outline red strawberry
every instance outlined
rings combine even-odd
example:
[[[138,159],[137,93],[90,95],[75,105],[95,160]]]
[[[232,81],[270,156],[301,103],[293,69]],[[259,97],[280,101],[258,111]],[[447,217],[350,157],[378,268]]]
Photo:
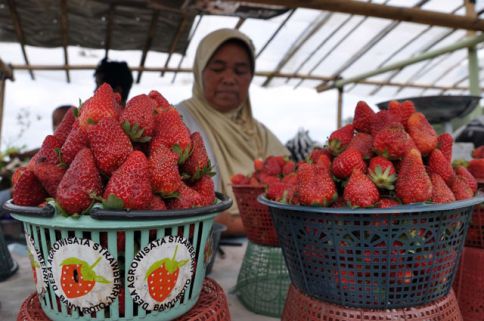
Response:
[[[290,160],[288,160],[284,165],[282,168],[282,173],[284,176],[295,172],[296,168],[296,163]]]
[[[77,121],[73,126],[73,127],[66,140],[62,146],[61,150],[62,162],[69,165],[80,150],[88,146],[88,140],[86,131],[78,125]]]
[[[89,293],[94,287],[96,283],[110,284],[110,282],[103,277],[98,275],[94,271],[94,267],[101,261],[101,256],[91,265],[85,261],[79,259],[75,257],[71,257],[62,261],[60,265],[62,266],[60,283],[66,297],[70,299],[81,297]]]
[[[467,169],[476,179],[484,179],[484,158],[480,158],[478,159],[472,159],[469,161]]]
[[[381,156],[376,156],[371,159],[368,169],[368,173],[370,178],[375,185],[379,188],[390,190],[394,190],[394,183],[396,180],[396,172],[392,162],[385,158]]]
[[[145,278],[150,295],[156,302],[163,302],[172,292],[176,284],[179,274],[180,267],[183,267],[190,260],[183,260],[177,261],[176,257],[178,246],[176,246],[172,259],[167,257],[152,264],[146,273]]]
[[[473,150],[471,156],[474,158],[478,159],[480,158],[484,158],[484,145],[482,145]]]
[[[454,171],[451,163],[444,155],[440,149],[435,149],[429,154],[428,164],[430,171],[440,175],[448,185],[449,185],[452,180],[454,176]]]
[[[295,186],[290,186],[282,182],[278,182],[276,183],[268,186],[266,193],[266,197],[269,199],[279,202],[288,203],[289,205],[292,201],[293,195],[294,197]]]
[[[83,148],[76,156],[70,166],[67,170],[58,186],[56,194],[56,200],[58,204],[66,213],[71,215],[76,213],[80,214],[85,210],[89,208],[92,203],[91,195],[100,195],[102,191],[102,187],[100,175],[96,167],[95,161],[91,151],[87,148]]]
[[[328,169],[322,166],[318,166],[314,164],[304,163],[298,167],[297,174],[297,180],[296,191],[300,205],[317,206],[328,206],[336,200],[338,196],[335,184],[331,177]]]
[[[128,136],[130,137],[132,141],[141,142],[146,142],[150,140],[154,132],[154,127],[155,111],[156,105],[155,101],[146,95],[142,94],[131,98],[127,103],[125,108],[120,117],[120,123]]]
[[[151,90],[148,96],[155,101],[157,110],[160,111],[164,109],[168,108],[171,106],[169,102],[165,99],[165,97],[155,90]]]
[[[447,185],[442,177],[437,173],[431,173],[430,176],[432,183],[432,202],[437,203],[449,203],[455,201],[455,197],[453,192],[452,191]]]
[[[408,120],[408,119],[416,110],[415,106],[412,101],[407,100],[401,103],[400,103],[393,101],[388,104],[388,110],[394,113],[395,114],[399,115],[401,123],[405,128]]]
[[[323,163],[329,168],[333,157],[328,149],[324,148],[314,148],[311,152],[309,156],[309,161],[310,159],[313,163],[317,163],[321,162]]]
[[[380,198],[379,192],[377,188],[373,183],[359,168],[355,168],[352,173],[345,187],[343,196],[345,201],[349,206],[353,208],[358,207],[373,207]]]
[[[72,106],[65,114],[62,120],[56,129],[53,135],[61,145],[64,143],[68,136],[76,119],[77,112],[78,112],[76,108]]]
[[[290,186],[295,186],[297,182],[297,173],[295,172],[293,172],[283,177],[281,181],[283,183]],[[320,166],[326,166],[324,165],[317,165]]]
[[[362,155],[364,159],[368,159],[372,157],[373,138],[371,135],[364,133],[357,133],[352,139],[349,145],[348,145],[347,149],[351,149],[352,148],[358,150]]]
[[[154,141],[158,141],[175,152],[178,156],[178,163],[183,164],[190,154],[192,149],[191,144],[190,132],[184,123],[179,113],[175,108],[170,106],[156,115],[155,122],[155,134]]]
[[[38,179],[49,195],[55,198],[56,194],[57,188],[65,173],[66,169],[60,166],[47,163],[38,163],[34,168],[34,174]]]
[[[408,149],[413,145],[410,137],[405,130],[403,126],[399,123],[393,123],[382,129],[375,135],[373,142],[373,148],[376,153],[386,158],[391,159],[399,159],[403,157]]]
[[[151,141],[151,151],[149,159],[149,170],[153,192],[159,193],[164,197],[172,196],[179,188],[182,183],[177,164],[178,156],[173,152],[162,144],[159,144],[156,148],[155,141]]]
[[[12,193],[13,203],[17,205],[28,206],[36,206],[43,202],[48,195],[44,188],[36,177],[33,172],[26,167],[19,167],[15,172],[13,176],[13,184]]]
[[[199,193],[182,182],[178,190],[178,196],[173,199],[171,198],[166,201],[167,207],[169,209],[186,209],[195,207],[199,207],[203,206],[204,202],[204,198]]]
[[[264,163],[265,162],[261,159],[255,159],[253,163],[254,167],[254,170],[257,171],[261,171],[263,167]]]
[[[148,162],[144,154],[139,151],[133,151],[126,160],[111,176],[104,192],[104,199],[106,200],[105,207],[118,209],[122,208],[129,209],[147,209],[149,206],[152,198],[151,187],[148,169]],[[118,200],[114,204],[110,203],[110,200]],[[123,201],[119,204],[119,200]]]
[[[277,176],[281,174],[282,174],[282,169],[284,165],[285,162],[283,160],[282,165],[279,159],[275,156],[268,156],[264,161],[262,171],[263,172],[271,176]]]
[[[278,183],[280,180],[279,176],[276,176],[268,174],[264,172],[260,172],[257,176],[259,182],[263,185],[269,185],[274,183]]]
[[[351,141],[353,137],[354,128],[352,124],[347,125],[338,129],[332,133],[329,137],[327,145],[332,155],[336,156],[343,152]]]
[[[420,152],[416,149],[411,149],[404,157],[400,165],[400,169],[398,173],[398,178],[396,182],[396,194],[404,204],[423,202],[430,200],[432,196],[432,184],[424,166]]]
[[[334,175],[339,178],[346,178],[350,176],[354,168],[359,168],[362,172],[366,172],[366,165],[360,152],[354,149],[347,149],[343,152],[333,160],[332,169]]]
[[[378,201],[377,206],[379,208],[389,208],[400,205],[400,204],[397,200],[389,198],[382,198]]]
[[[356,106],[354,116],[353,123],[354,129],[360,132],[367,133],[371,133],[372,126],[375,116],[375,112],[368,106],[366,102],[362,101],[359,101]]]
[[[475,195],[474,194],[471,188],[468,184],[466,178],[460,175],[456,175],[450,186],[451,189],[455,196],[456,201],[457,200],[463,200],[471,198]]]
[[[466,167],[458,165],[454,170],[456,175],[459,175],[465,178],[466,179],[469,186],[473,192],[474,193],[476,193],[478,187],[478,183],[474,176],[468,171]]]
[[[437,148],[440,149],[448,161],[452,162],[452,154],[453,138],[451,134],[447,133],[442,133],[444,134],[439,135],[437,139],[438,141]]]
[[[154,194],[153,193],[149,208],[151,210],[158,210],[158,211],[162,210],[166,210],[167,208],[165,203],[161,197]]]
[[[109,84],[105,83],[98,88],[93,96],[82,104],[79,117],[79,122],[81,127],[86,129],[90,124],[94,124],[98,123],[101,119],[106,118],[117,118],[117,112],[115,108],[115,100],[112,88]]]
[[[240,174],[236,174],[231,177],[231,183],[234,185],[245,185],[249,184],[249,178],[244,175],[239,173]]]
[[[104,118],[95,125],[90,127],[87,132],[92,152],[96,160],[96,163],[100,171],[104,172],[105,174],[110,175],[124,162],[133,149],[130,139],[125,133],[117,121],[113,118]]]
[[[375,137],[378,132],[382,129],[394,123],[400,123],[400,116],[388,110],[380,110],[380,111],[376,113],[374,118],[373,120],[371,132],[372,136]]]
[[[437,147],[437,141],[438,143],[437,135],[435,131],[426,118],[423,113],[418,112],[414,112],[409,118],[407,124],[408,133],[412,138],[422,155],[428,155],[431,151]]]
[[[202,177],[198,180],[198,181],[191,186],[191,187],[201,195],[202,201],[201,205],[206,206],[214,204],[215,200],[215,190],[214,183],[210,175],[206,175]]]
[[[191,181],[195,181],[199,180],[202,176],[207,175],[213,175],[211,163],[208,156],[203,140],[199,132],[193,132],[190,137],[192,142],[192,153],[182,166],[181,171],[184,175],[182,176],[189,176]]]
[[[37,163],[42,163],[59,164],[60,162],[59,156],[57,151],[62,147],[60,143],[53,135],[49,135],[45,137],[45,138],[40,149],[31,159],[28,164],[28,169],[33,170]]]

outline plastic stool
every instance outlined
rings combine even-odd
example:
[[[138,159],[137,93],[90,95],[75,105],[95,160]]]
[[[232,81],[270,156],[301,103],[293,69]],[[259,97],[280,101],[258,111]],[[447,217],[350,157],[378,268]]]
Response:
[[[342,306],[317,300],[304,294],[293,285],[291,285],[288,294],[283,314],[281,320],[286,321],[367,321],[385,321],[389,320],[402,321],[463,321],[456,298],[452,290],[446,297],[427,305],[416,307],[398,309],[374,310],[355,308],[349,308]]]
[[[275,317],[280,317],[282,313],[287,293],[290,283],[289,274],[284,261],[281,248],[254,244],[249,239],[247,248],[238,277],[236,288],[238,298],[247,309],[255,313]]]

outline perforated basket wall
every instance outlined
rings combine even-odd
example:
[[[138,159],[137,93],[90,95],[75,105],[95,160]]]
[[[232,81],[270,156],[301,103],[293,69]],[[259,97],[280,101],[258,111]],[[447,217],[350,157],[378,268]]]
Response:
[[[457,297],[464,321],[484,321],[484,273],[483,269],[484,265],[484,249],[466,247],[463,252],[459,268],[454,285],[454,289]]]
[[[238,277],[236,288],[237,295],[239,299],[248,310],[259,314],[276,317],[280,317],[282,312],[290,282],[288,271],[285,265],[281,249],[277,247],[269,247],[256,244],[249,241],[247,248]]]
[[[261,197],[260,202],[270,206],[287,266],[293,283],[306,294],[320,300],[351,307],[372,308],[380,309],[409,307],[423,305],[443,297],[449,293],[463,246],[469,220],[474,205],[483,200],[480,198],[443,205],[418,205],[387,209],[355,209],[321,208],[294,206],[273,202]]]
[[[386,310],[370,310],[354,308],[350,308],[317,300],[305,295],[291,284],[281,320],[286,321],[302,320],[307,321],[401,321],[462,321],[462,317],[460,313],[457,301],[452,291],[446,296],[430,304],[417,307]]]
[[[33,238],[33,245],[38,253],[45,259],[45,271],[54,270],[47,259],[60,240],[69,245],[68,239],[88,240],[90,244],[98,244],[99,256],[109,257],[103,253],[110,253],[110,262],[117,261],[121,283],[121,293],[108,305],[93,312],[83,313],[81,309],[70,307],[61,300],[54,281],[47,282],[45,293],[40,298],[40,304],[47,317],[53,320],[154,320],[158,321],[171,320],[185,313],[193,307],[198,300],[205,275],[205,269],[208,262],[205,257],[205,246],[216,213],[230,207],[231,200],[226,197],[223,201],[209,207],[184,210],[156,212],[152,211],[124,211],[120,214],[114,211],[92,210],[90,215],[83,215],[77,218],[65,217],[56,214],[51,217],[34,216],[40,209],[15,206],[9,202],[4,207],[12,212],[13,217],[23,222],[26,234]],[[156,253],[156,246],[167,244],[175,239],[189,245],[186,250],[193,259],[188,263],[191,268],[186,281],[178,287],[178,283],[175,283],[176,298],[161,310],[146,309],[140,305],[132,295],[133,288],[129,286],[132,267],[144,266],[142,259],[152,251]],[[173,248],[160,247],[161,254],[153,259],[160,260],[165,257],[174,257],[183,243],[176,243],[176,249],[173,255]],[[80,283],[83,276],[78,273],[74,272],[74,281]],[[148,290],[148,274],[140,278]],[[113,215],[112,218],[94,219],[98,214],[100,217]],[[114,220],[117,215],[127,215],[123,217]],[[58,278],[64,280],[65,271]],[[182,272],[176,274],[176,281]],[[147,262],[146,268],[152,263]]]
[[[479,248],[484,250],[484,204],[480,204],[475,207],[474,210],[469,228],[466,239],[465,246]]]
[[[257,202],[257,197],[265,191],[265,187],[257,187],[246,185],[232,186],[241,217],[248,239],[257,244],[269,246],[279,246],[277,235],[268,207]]]

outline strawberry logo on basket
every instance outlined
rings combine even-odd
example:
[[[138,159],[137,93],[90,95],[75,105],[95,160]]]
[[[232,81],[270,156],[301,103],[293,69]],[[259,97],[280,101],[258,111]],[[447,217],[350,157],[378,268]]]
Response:
[[[98,275],[94,271],[94,267],[101,261],[101,256],[91,265],[85,261],[79,259],[75,257],[71,257],[62,261],[61,266],[62,266],[61,277],[61,286],[66,298],[75,298],[83,296],[89,293],[94,287],[96,283],[109,284],[110,282],[103,277]]]
[[[157,261],[151,265],[146,274],[145,279],[148,283],[149,292],[151,297],[158,302],[162,302],[171,294],[176,284],[178,278],[180,267],[184,266],[189,260],[187,259],[179,261],[176,261],[176,256],[178,248],[177,244],[172,258],[166,258]]]

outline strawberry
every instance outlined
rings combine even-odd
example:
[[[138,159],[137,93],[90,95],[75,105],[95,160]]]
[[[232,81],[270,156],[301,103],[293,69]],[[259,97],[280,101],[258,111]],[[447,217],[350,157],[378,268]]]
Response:
[[[152,197],[149,208],[151,210],[158,210],[158,211],[162,210],[166,210],[167,208],[165,203],[161,197],[157,195],[153,194]]]
[[[352,124],[349,124],[345,126],[336,130],[329,136],[327,145],[332,155],[336,156],[345,150],[348,145],[353,137],[354,128]]]
[[[117,112],[115,108],[115,100],[112,88],[109,84],[105,83],[98,88],[93,96],[82,104],[80,111],[79,120],[80,126],[85,129],[91,124],[96,124],[104,118],[117,118]]]
[[[365,133],[370,134],[372,126],[375,116],[375,112],[368,106],[366,102],[362,101],[359,101],[356,106],[354,114],[353,125],[355,130]]]
[[[143,153],[139,151],[133,151],[126,160],[112,175],[104,191],[104,196],[105,202],[103,202],[106,208],[111,208],[118,209],[122,208],[129,209],[148,209],[152,198],[151,187],[148,169],[148,161]],[[114,204],[110,203],[110,199],[118,200]]]
[[[59,156],[57,150],[61,148],[60,142],[52,135],[45,136],[45,138],[39,150],[32,158],[27,165],[30,170],[33,170],[37,163],[43,163],[56,164],[60,163]]]
[[[394,190],[394,183],[396,180],[396,171],[394,167],[392,162],[385,158],[381,156],[376,156],[371,159],[368,169],[368,173],[370,178],[375,185],[379,188],[390,190]]]
[[[202,138],[199,132],[195,132],[190,135],[192,146],[192,153],[182,166],[181,168],[182,176],[189,176],[191,181],[195,181],[199,180],[202,176],[207,175],[215,175],[212,171],[212,167]]]
[[[62,163],[69,165],[80,150],[88,146],[88,141],[87,134],[85,130],[79,126],[78,122],[75,122],[72,129],[67,138],[62,146],[61,151]]]
[[[438,143],[437,144],[437,148],[440,149],[448,161],[450,162],[452,161],[452,157],[453,139],[452,135],[448,133],[444,133],[440,135],[439,135],[437,139]]]
[[[153,90],[147,95],[156,102],[156,109],[159,111],[169,108],[171,106],[169,102],[165,99],[165,97],[161,95],[158,91]]]
[[[200,194],[202,199],[201,205],[204,206],[212,205],[216,201],[215,196],[215,190],[214,183],[210,175],[206,175],[204,176],[203,176],[196,182],[191,186],[194,190]]]
[[[466,167],[458,165],[459,166],[456,166],[454,170],[456,175],[459,175],[465,178],[469,186],[473,192],[474,193],[476,193],[478,187],[478,183],[474,176],[468,171]]]
[[[400,123],[400,116],[388,110],[380,110],[380,111],[376,113],[372,123],[371,134],[374,138],[378,132],[382,129],[394,123]]]
[[[192,150],[191,143],[190,133],[177,110],[173,107],[170,106],[156,115],[155,124],[155,135],[153,139],[154,141],[158,141],[170,149],[178,155],[178,163],[183,164],[190,154]]]
[[[483,145],[474,149],[471,154],[472,158],[477,158],[475,159],[484,158],[484,145]]]
[[[277,176],[281,174],[282,174],[283,167],[285,163],[285,162],[282,158],[282,160],[276,156],[269,156],[264,160],[263,165],[262,172],[271,176]]]
[[[399,116],[401,123],[405,128],[408,120],[408,119],[416,110],[415,106],[412,101],[407,100],[401,103],[400,103],[393,101],[391,101],[388,105],[388,110],[395,114]]]
[[[362,155],[364,159],[368,159],[372,157],[373,138],[371,135],[364,133],[357,133],[352,139],[347,148],[347,149],[351,149],[352,148],[358,150]]]
[[[478,159],[472,159],[469,161],[467,169],[476,179],[484,179],[484,158],[480,158]]]
[[[471,198],[475,195],[474,194],[471,188],[468,184],[466,178],[460,175],[456,175],[450,186],[451,189],[455,196],[456,201],[457,200],[463,200]]]
[[[281,181],[283,183],[290,186],[295,186],[297,182],[297,173],[295,172],[293,172],[283,177]],[[325,167],[325,165],[316,165],[320,167],[322,166]]]
[[[436,148],[438,142],[437,135],[435,131],[426,118],[423,113],[418,112],[414,112],[409,118],[407,124],[407,129],[409,134],[412,138],[416,145],[422,155],[426,155]]]
[[[47,163],[38,163],[34,168],[34,173],[42,185],[49,195],[55,198],[56,194],[57,188],[65,173],[66,169],[58,165],[51,164]]]
[[[133,149],[130,139],[125,133],[115,118],[103,118],[95,125],[90,127],[87,132],[90,145],[98,167],[100,171],[104,172],[105,174],[110,175],[124,162]]]
[[[411,137],[407,133],[404,128],[400,123],[393,123],[380,130],[375,136],[373,142],[373,148],[376,153],[386,158],[391,159],[401,159],[405,154],[408,149],[413,145],[411,141]]]
[[[451,163],[444,155],[440,149],[434,149],[429,156],[428,162],[428,166],[431,172],[438,174],[442,177],[448,186],[452,180],[454,176],[454,171]]]
[[[360,152],[354,149],[347,149],[336,157],[333,161],[332,168],[333,174],[337,177],[342,179],[346,178],[350,176],[354,168],[359,168],[362,172],[366,172],[367,168],[362,156]]]
[[[308,159],[314,163],[318,163],[321,162],[323,163],[329,168],[333,157],[329,150],[325,148],[319,148],[317,147],[313,149],[309,155]]]
[[[234,185],[245,185],[249,184],[249,179],[248,177],[244,175],[239,173],[240,174],[236,174],[231,177],[231,183]]]
[[[268,186],[268,187],[265,194],[268,199],[276,201],[291,204],[295,189],[295,186],[291,186],[285,183],[281,182],[276,183]]]
[[[328,169],[322,166],[314,165],[316,164],[303,163],[298,167],[297,174],[296,194],[297,194],[299,203],[302,205],[315,206],[328,206],[336,200],[338,196],[335,183],[331,177]]]
[[[157,148],[155,145],[156,141],[151,141],[151,152],[148,160],[149,166],[149,170],[153,192],[158,193],[165,197],[173,196],[177,191],[181,185],[182,181],[179,172],[177,164],[178,156],[173,152],[162,144],[159,144]]]
[[[381,198],[376,204],[378,208],[389,208],[400,205],[400,204],[397,200],[390,198]]]
[[[265,172],[259,172],[257,176],[259,182],[263,185],[269,185],[274,183],[278,183],[280,180],[279,176],[276,176],[268,174]]]
[[[54,136],[61,145],[64,143],[68,136],[76,119],[77,113],[78,112],[77,108],[73,107],[72,106],[65,114],[62,120],[54,132],[53,136]]]
[[[349,206],[353,208],[360,207],[373,207],[377,202],[380,198],[379,191],[375,185],[359,168],[355,168],[352,173],[344,189],[343,197],[345,201]]]
[[[290,160],[288,160],[284,165],[282,168],[282,175],[284,175],[285,176],[295,172],[296,168],[296,163]]]
[[[156,105],[155,101],[146,95],[142,94],[131,98],[127,103],[125,108],[120,117],[120,122],[126,134],[130,137],[133,142],[145,142],[150,141],[154,131],[154,122],[155,116],[154,116]]]
[[[97,283],[108,284],[111,283],[103,277],[95,274],[94,270],[95,266],[101,261],[101,256],[91,265],[85,261],[79,259],[75,257],[71,257],[62,261],[60,265],[62,266],[60,283],[66,298],[71,299],[81,297],[89,293]]]
[[[91,206],[92,202],[91,195],[99,195],[102,191],[102,187],[101,178],[96,166],[93,154],[88,148],[83,148],[76,156],[70,166],[67,170],[58,186],[56,193],[56,200],[58,204],[65,213],[69,215],[76,214],[74,213],[80,214]]]
[[[17,205],[26,206],[36,206],[43,202],[48,195],[44,188],[36,177],[33,172],[26,167],[19,167],[15,172],[12,179],[13,183],[12,193],[13,203]]]
[[[255,172],[256,171],[261,171],[263,167],[264,163],[264,161],[263,160],[259,158],[260,159],[255,159],[253,162]]]
[[[453,192],[452,191],[447,185],[444,179],[437,173],[431,173],[430,176],[432,183],[432,202],[437,203],[449,203],[455,201],[455,197]]]
[[[400,169],[398,173],[398,177],[395,188],[397,197],[405,204],[420,202],[425,202],[431,199],[432,195],[432,183],[428,175],[424,166],[420,152],[414,148],[409,151],[404,157],[400,165]]]
[[[167,207],[169,209],[185,209],[203,206],[204,202],[204,198],[196,191],[185,184],[185,183],[181,182],[181,184],[178,190],[178,196],[175,198],[171,198],[166,201]]]
[[[156,302],[163,302],[171,293],[175,287],[179,274],[180,267],[182,267],[190,261],[188,259],[177,261],[176,256],[178,248],[177,244],[172,258],[167,257],[161,260],[156,261],[151,265],[146,273],[145,278],[150,295]]]

